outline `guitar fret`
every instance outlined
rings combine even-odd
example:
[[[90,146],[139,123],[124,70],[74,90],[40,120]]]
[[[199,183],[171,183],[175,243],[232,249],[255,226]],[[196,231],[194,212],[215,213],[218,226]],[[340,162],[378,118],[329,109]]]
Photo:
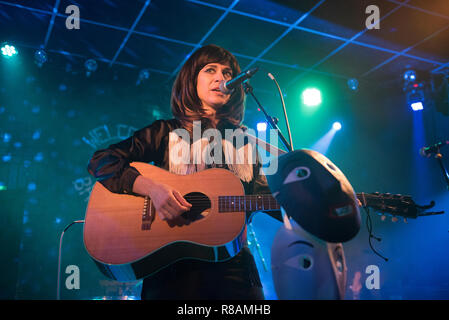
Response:
[[[279,210],[280,207],[276,200],[271,195],[265,194],[260,195],[226,196],[218,196],[218,206],[220,212],[231,212],[254,211],[262,211]]]

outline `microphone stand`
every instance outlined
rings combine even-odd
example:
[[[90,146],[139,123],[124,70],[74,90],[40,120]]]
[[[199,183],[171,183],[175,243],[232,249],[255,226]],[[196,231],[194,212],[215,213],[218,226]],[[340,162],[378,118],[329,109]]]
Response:
[[[277,125],[278,120],[275,118],[270,116],[263,107],[260,103],[256,97],[253,92],[253,88],[246,80],[243,84],[244,90],[246,94],[250,94],[254,99],[259,107],[259,108],[264,114],[268,123],[269,123],[271,127],[277,131],[281,140],[285,147],[289,152],[293,151],[291,146],[286,139],[282,133]]]
[[[445,179],[447,186],[448,191],[449,189],[449,175],[447,170],[446,169],[442,160],[443,157],[440,151],[440,149],[439,147],[436,153],[435,158],[437,159],[441,169],[442,169],[443,175]]]

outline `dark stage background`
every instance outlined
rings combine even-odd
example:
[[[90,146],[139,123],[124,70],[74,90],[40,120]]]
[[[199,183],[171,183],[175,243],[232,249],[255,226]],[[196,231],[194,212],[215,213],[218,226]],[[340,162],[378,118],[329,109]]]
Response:
[[[357,192],[385,192],[411,195],[418,204],[437,203],[432,212],[449,209],[449,193],[436,159],[419,157],[418,148],[449,139],[449,117],[436,110],[435,100],[428,99],[422,112],[413,112],[406,103],[402,78],[406,67],[416,70],[419,79],[427,83],[435,69],[447,70],[448,53],[447,49],[449,14],[446,1],[435,1],[432,8],[417,0],[401,6],[399,1],[376,1],[384,15],[398,7],[397,11],[386,16],[380,30],[370,30],[318,65],[317,63],[364,28],[366,2],[345,1],[346,9],[336,10],[343,1],[305,1],[301,5],[286,1],[239,1],[208,37],[204,36],[233,1],[207,1],[213,8],[196,1],[151,1],[135,29],[146,34],[133,34],[117,58],[113,58],[127,33],[122,30],[112,30],[113,35],[105,33],[111,24],[129,29],[146,1],[95,1],[95,6],[78,0],[82,18],[80,30],[66,30],[64,11],[69,2],[62,0],[47,45],[48,60],[40,67],[34,63],[34,53],[45,37],[55,1],[0,1],[0,41],[16,42],[19,53],[13,60],[0,58],[0,181],[4,190],[0,191],[1,208],[2,270],[1,299],[56,299],[59,236],[65,226],[75,220],[83,220],[90,190],[94,182],[87,172],[87,163],[95,150],[128,137],[134,131],[158,119],[171,117],[169,100],[174,71],[197,43],[213,43],[226,47],[237,56],[243,68],[260,65],[261,69],[251,81],[257,97],[272,115],[278,117],[281,130],[287,134],[277,87],[265,74],[270,71],[277,77],[284,94],[295,148],[310,148],[329,131],[334,121],[340,121],[343,128],[334,135],[325,154],[343,171]],[[356,272],[361,272],[360,299],[449,299],[449,218],[446,214],[394,222],[373,214],[373,233],[383,241],[373,241],[374,248],[390,260],[386,262],[370,250],[365,222],[366,214],[362,209],[362,228],[354,239],[344,244],[348,268],[346,299],[354,299],[354,293],[350,288]],[[102,276],[83,246],[82,225],[76,223],[66,232],[62,248],[61,273],[61,299],[81,299],[139,297],[140,282],[119,283]],[[263,256],[255,248],[256,240],[250,239],[268,299],[276,299],[270,272],[264,270],[262,257],[269,269],[271,241],[280,223],[264,214],[256,214],[251,225]],[[301,106],[300,97],[303,87],[319,87],[323,97],[322,105],[312,112]],[[251,97],[247,97],[247,110],[244,123],[254,129],[264,118]],[[67,290],[65,268],[74,264],[80,269],[80,289]],[[365,287],[366,267],[377,265],[380,271],[380,289],[370,289]],[[308,11],[307,19],[298,23],[309,31],[295,29],[281,40],[273,42],[289,27],[272,21],[291,24]],[[87,77],[84,65],[87,58],[97,59],[98,69]],[[136,86],[139,71],[146,67],[150,68],[150,77]],[[347,80],[354,77],[359,81],[358,91],[349,90]],[[404,51],[435,33],[430,44]],[[200,22],[184,21],[186,9],[194,17],[205,17]],[[420,26],[422,32],[407,29],[407,18]],[[252,36],[243,37],[239,28],[247,28]],[[445,165],[449,166],[447,149],[442,149]],[[387,59],[392,61],[364,75]],[[408,33],[420,34],[417,38],[401,36]],[[249,13],[274,21],[258,20]],[[164,13],[171,24],[162,24]],[[90,23],[95,20],[107,26]]]

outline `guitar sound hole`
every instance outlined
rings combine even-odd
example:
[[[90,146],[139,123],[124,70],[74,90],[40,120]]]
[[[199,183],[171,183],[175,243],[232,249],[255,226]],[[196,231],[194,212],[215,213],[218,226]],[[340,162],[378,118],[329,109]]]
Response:
[[[197,192],[189,193],[183,196],[192,206],[191,210],[186,212],[182,214],[182,217],[188,220],[192,221],[196,221],[205,218],[209,213],[211,206],[211,202],[209,198],[205,194]]]

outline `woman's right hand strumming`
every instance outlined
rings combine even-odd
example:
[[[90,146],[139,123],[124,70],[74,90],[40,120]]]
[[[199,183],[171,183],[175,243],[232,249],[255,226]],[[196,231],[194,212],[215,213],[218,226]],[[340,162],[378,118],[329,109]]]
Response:
[[[166,184],[156,182],[149,178],[144,177],[140,174],[135,180],[133,188],[133,192],[145,196],[149,196],[151,199],[158,215],[161,220],[173,221],[179,219],[181,215],[191,209],[192,205],[184,199],[184,198],[177,190]]]

